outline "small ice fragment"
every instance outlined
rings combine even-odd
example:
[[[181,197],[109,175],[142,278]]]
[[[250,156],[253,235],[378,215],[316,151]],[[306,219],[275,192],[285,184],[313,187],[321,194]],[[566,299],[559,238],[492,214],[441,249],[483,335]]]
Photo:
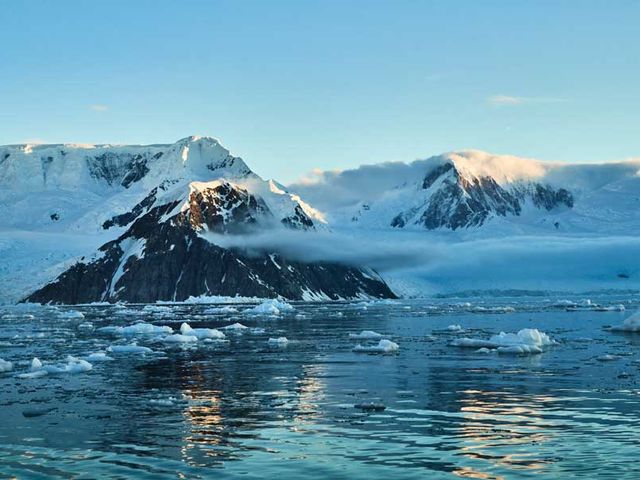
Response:
[[[268,344],[274,346],[280,346],[278,347],[286,346],[289,342],[289,340],[285,337],[279,337],[277,338],[269,338],[268,340]]]
[[[107,352],[118,354],[139,354],[152,353],[151,349],[147,347],[137,345],[137,344],[133,343],[128,345],[113,345],[107,348]]]
[[[30,371],[35,371],[41,369],[42,367],[43,366],[41,361],[36,357],[35,356],[32,360],[30,369],[32,370]]]
[[[84,322],[80,324],[76,327],[80,330],[90,331],[94,329],[94,325],[90,322]]]
[[[463,331],[463,328],[458,324],[452,324],[447,327],[448,332],[449,331],[455,332],[459,332]]]
[[[240,323],[236,323],[223,327],[221,327],[221,329],[233,331],[237,331],[236,332],[244,330],[248,328],[244,325]]]
[[[102,327],[98,329],[98,331],[111,334],[125,336],[146,335],[169,334],[173,333],[173,329],[168,326],[157,326],[149,323],[139,322],[125,327],[113,326]]]
[[[148,312],[154,314],[159,313],[157,314],[173,313],[173,309],[172,308],[167,306],[153,305],[146,305],[143,309],[144,312]]]
[[[204,339],[208,338],[215,339],[224,339],[225,337],[224,333],[216,329],[202,328],[193,328],[187,323],[182,323],[180,330],[181,334],[184,335],[196,337],[199,339]]]
[[[162,342],[173,343],[193,343],[198,341],[198,337],[189,335],[178,334],[169,335],[161,338]]]
[[[611,331],[629,332],[633,333],[640,332],[640,310],[629,317],[625,319],[621,325],[612,326]]]
[[[383,335],[374,331],[370,331],[364,330],[357,334],[350,333],[348,338],[357,339],[378,339],[383,337]]]
[[[13,366],[13,363],[0,358],[0,373],[8,372],[12,370]]]
[[[270,299],[272,300],[267,300],[260,304],[252,308],[246,310],[242,313],[264,315],[279,315],[282,313],[294,311],[294,307],[288,303],[275,299]]]
[[[487,354],[492,352],[492,350],[488,348],[484,347],[477,349],[476,352],[477,353]]]
[[[389,340],[383,339],[379,341],[378,345],[372,346],[363,346],[359,344],[354,347],[353,350],[354,352],[365,353],[391,353],[396,351],[399,349],[399,345]]]
[[[238,309],[234,307],[230,306],[225,306],[221,307],[212,307],[207,309],[202,313],[207,314],[223,314],[238,313]]]
[[[115,360],[113,358],[109,356],[104,352],[97,352],[89,355],[85,357],[86,360],[90,362],[102,362]]]
[[[172,406],[174,405],[174,401],[170,398],[168,399],[153,399],[149,400],[149,404],[153,405],[164,406]]]

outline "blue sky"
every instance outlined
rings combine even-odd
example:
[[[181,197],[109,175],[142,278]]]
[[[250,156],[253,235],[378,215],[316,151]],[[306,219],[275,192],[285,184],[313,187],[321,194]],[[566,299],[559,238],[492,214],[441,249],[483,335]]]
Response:
[[[30,141],[95,143],[168,143],[192,134],[215,136],[262,175],[289,182],[312,168],[341,169],[365,163],[422,158],[449,150],[471,148],[554,160],[595,161],[640,156],[640,1],[514,1],[379,1],[333,0],[263,1],[28,1],[8,0],[2,4],[0,44],[0,144]]]

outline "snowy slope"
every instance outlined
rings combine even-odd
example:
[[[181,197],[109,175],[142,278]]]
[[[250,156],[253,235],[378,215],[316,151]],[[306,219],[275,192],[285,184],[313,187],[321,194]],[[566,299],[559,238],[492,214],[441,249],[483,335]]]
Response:
[[[483,236],[553,232],[553,234],[627,234],[640,232],[640,160],[597,164],[572,164],[540,161],[473,151],[465,151],[441,155],[409,164],[395,163],[366,166],[342,172],[317,172],[288,187],[315,205],[326,217],[331,224],[347,228],[398,228],[458,231],[458,236]]]
[[[265,181],[251,171],[242,159],[233,156],[212,137],[188,137],[173,144],[141,146],[95,145],[24,145],[0,146],[0,233],[0,247],[5,255],[0,270],[0,300],[14,301],[28,294],[46,279],[51,280],[75,259],[92,256],[97,247],[122,235],[134,220],[156,206],[177,201],[176,212],[188,209],[194,195],[205,192],[209,201],[215,201],[219,213],[237,223],[237,195],[259,202],[265,212],[261,228],[284,228],[323,229],[325,221],[321,214],[273,181]],[[47,254],[47,237],[52,244]],[[221,185],[227,186],[226,196],[222,191]],[[200,229],[208,229],[204,223]]]

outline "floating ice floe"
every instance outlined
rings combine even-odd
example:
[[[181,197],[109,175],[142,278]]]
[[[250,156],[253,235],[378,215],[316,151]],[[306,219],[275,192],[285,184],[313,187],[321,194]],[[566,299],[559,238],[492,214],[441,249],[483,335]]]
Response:
[[[78,311],[74,310],[70,310],[68,311],[64,311],[57,314],[59,318],[71,320],[72,319],[80,319],[85,318],[84,314]]]
[[[449,331],[456,332],[462,332],[464,329],[458,324],[452,324],[448,326],[445,328]]]
[[[265,301],[258,305],[252,308],[246,310],[242,313],[261,315],[280,315],[281,313],[292,312],[294,309],[294,307],[288,303],[275,299],[271,299]]]
[[[91,370],[93,366],[88,361],[71,356],[66,357],[66,363],[47,365],[43,364],[38,358],[33,358],[31,365],[30,372],[28,373],[18,375],[19,378],[38,378],[48,375],[71,374],[87,372]]]
[[[195,337],[199,339],[224,339],[225,337],[224,333],[216,329],[202,328],[193,328],[186,323],[182,323],[180,330],[181,334],[187,336],[191,336]]]
[[[520,330],[517,334],[501,332],[497,335],[494,335],[487,340],[468,338],[461,338],[452,341],[450,345],[463,348],[490,349],[496,349],[498,353],[511,354],[533,354],[542,353],[544,347],[557,343],[546,334],[536,329],[527,329]]]
[[[125,345],[113,345],[107,348],[107,352],[117,354],[141,354],[150,353],[154,352],[150,348],[142,346],[137,345],[136,343]]]
[[[399,350],[399,345],[389,340],[381,339],[377,345],[373,346],[364,346],[360,344],[356,345],[353,349],[354,352],[367,353],[391,353]]]
[[[77,327],[79,330],[90,331],[94,329],[94,325],[90,322],[84,322],[80,324]]]
[[[383,337],[383,335],[374,331],[370,331],[364,330],[357,334],[350,333],[348,338],[357,339],[379,339]]]
[[[0,358],[0,373],[8,372],[12,370],[13,366],[13,363]]]
[[[173,309],[171,307],[159,305],[146,305],[143,309],[144,312],[146,312],[154,314],[168,314],[173,313]]]
[[[230,306],[225,306],[221,307],[212,307],[207,309],[202,312],[205,314],[227,314],[238,313],[238,309],[234,307]]]
[[[624,320],[622,324],[611,327],[611,331],[630,332],[640,332],[640,311],[639,311]]]
[[[240,323],[235,323],[224,327],[220,327],[222,328],[220,329],[227,330],[234,332],[240,332],[249,328]]]
[[[115,335],[129,336],[140,335],[146,335],[169,334],[173,333],[173,329],[168,326],[157,326],[149,323],[141,322],[124,327],[114,326],[100,327],[98,331]]]
[[[161,337],[160,340],[167,343],[194,343],[198,341],[198,337],[190,335],[177,334],[173,334],[163,337]]]
[[[113,357],[108,356],[105,352],[95,352],[97,353],[93,353],[86,356],[85,359],[86,360],[90,362],[99,362],[114,361]]]
[[[278,347],[286,346],[289,342],[289,340],[285,337],[279,337],[277,338],[269,338],[268,340],[268,344],[272,346],[280,346]]]

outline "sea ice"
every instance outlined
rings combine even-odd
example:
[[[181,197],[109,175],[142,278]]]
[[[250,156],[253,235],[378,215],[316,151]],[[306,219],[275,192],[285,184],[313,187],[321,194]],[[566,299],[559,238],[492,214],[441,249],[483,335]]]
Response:
[[[225,337],[224,333],[216,329],[202,328],[193,328],[186,323],[182,323],[180,330],[182,335],[197,337],[199,339],[204,339],[208,338],[213,339],[224,339]]]
[[[354,352],[371,353],[391,353],[396,351],[399,349],[399,345],[389,340],[383,339],[379,341],[378,345],[372,346],[364,346],[360,344],[356,345],[353,349]]]
[[[546,334],[536,329],[531,329],[527,328],[519,331],[515,334],[502,332],[499,334],[491,336],[488,340],[468,338],[462,338],[453,340],[450,345],[453,346],[467,348],[478,348],[497,349],[498,353],[511,354],[533,354],[542,353],[542,348],[557,343]]]
[[[173,313],[173,309],[171,307],[159,305],[153,305],[149,304],[151,305],[146,305],[143,309],[144,312],[148,312],[154,314],[168,314]]]
[[[268,344],[272,346],[276,346],[281,347],[286,346],[289,342],[289,340],[285,337],[279,337],[277,338],[269,338],[268,340]]]
[[[252,308],[246,310],[242,313],[264,315],[279,315],[282,313],[294,311],[294,307],[288,303],[275,299],[271,299],[265,301],[258,305]]]
[[[81,312],[74,310],[68,310],[70,311],[66,311],[58,313],[59,318],[71,320],[72,319],[81,319],[85,317]]]
[[[29,373],[21,374],[17,376],[20,378],[37,378],[48,375],[83,373],[92,369],[92,364],[85,360],[70,356],[66,357],[66,363],[47,365],[43,364],[38,358],[33,358],[32,361]]]
[[[350,333],[348,338],[357,339],[379,339],[383,337],[383,335],[374,331],[370,331],[364,330],[357,334]]]
[[[12,370],[13,366],[12,362],[6,361],[5,360],[0,358],[0,373],[8,372]]]
[[[89,355],[85,357],[85,361],[86,360],[90,362],[99,362],[110,361],[114,360],[113,357],[108,356],[105,352],[97,352]]]
[[[97,330],[101,332],[117,335],[127,336],[140,335],[169,334],[173,333],[173,329],[168,326],[157,326],[149,323],[139,322],[125,327],[113,326],[102,327]]]
[[[230,306],[225,306],[221,307],[212,307],[207,309],[202,312],[205,314],[227,314],[238,313],[238,309],[234,307]]]
[[[459,324],[452,324],[447,327],[447,330],[454,332],[460,332],[464,330]]]
[[[239,332],[249,328],[244,325],[240,323],[236,323],[223,327],[221,327],[221,329]]]
[[[117,354],[139,354],[152,353],[151,349],[147,347],[137,345],[136,343],[125,345],[113,345],[107,348],[107,352]]]
[[[190,335],[176,334],[172,334],[174,335],[169,335],[161,338],[161,341],[169,343],[193,343],[198,341],[198,337]]]
[[[612,331],[631,332],[640,332],[640,311],[636,312],[636,313],[625,319],[621,325],[616,325],[611,328]]]

